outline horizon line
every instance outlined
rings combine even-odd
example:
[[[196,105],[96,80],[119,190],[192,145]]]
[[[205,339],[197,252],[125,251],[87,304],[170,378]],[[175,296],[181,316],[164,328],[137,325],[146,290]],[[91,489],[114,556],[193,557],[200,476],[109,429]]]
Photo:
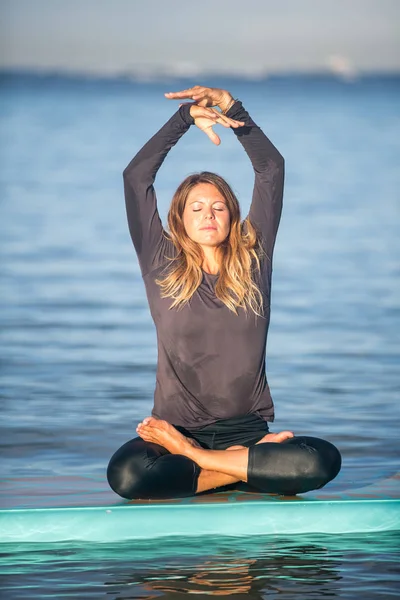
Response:
[[[191,73],[181,73],[172,71],[150,70],[146,72],[139,70],[124,70],[112,72],[103,72],[95,70],[79,70],[66,68],[30,67],[14,67],[0,66],[0,76],[9,75],[20,76],[49,77],[61,77],[73,79],[83,79],[115,81],[119,80],[143,83],[161,82],[173,80],[191,80],[208,77],[213,78],[246,80],[250,82],[261,82],[269,79],[283,77],[326,77],[349,82],[372,77],[400,77],[400,68],[392,69],[369,69],[347,72],[343,72],[329,68],[290,69],[285,68],[255,73],[239,71],[198,71]]]

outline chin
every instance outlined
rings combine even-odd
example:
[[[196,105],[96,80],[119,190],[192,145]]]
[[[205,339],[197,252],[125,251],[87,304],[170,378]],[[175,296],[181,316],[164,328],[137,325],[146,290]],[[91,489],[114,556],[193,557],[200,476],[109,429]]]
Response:
[[[218,236],[215,235],[211,236],[204,236],[198,237],[195,241],[200,244],[202,245],[213,246],[217,246],[221,244],[224,240],[226,238],[222,238],[222,236]]]

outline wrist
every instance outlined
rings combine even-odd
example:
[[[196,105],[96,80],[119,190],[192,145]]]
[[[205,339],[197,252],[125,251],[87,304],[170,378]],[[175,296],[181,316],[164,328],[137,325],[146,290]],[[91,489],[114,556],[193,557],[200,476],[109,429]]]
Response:
[[[193,105],[188,104],[184,104],[178,109],[182,119],[189,126],[194,124],[194,118],[191,113],[191,109]]]
[[[218,104],[218,106],[222,113],[225,114],[233,104],[235,101],[232,95],[228,92],[226,92],[223,97],[222,101]]]

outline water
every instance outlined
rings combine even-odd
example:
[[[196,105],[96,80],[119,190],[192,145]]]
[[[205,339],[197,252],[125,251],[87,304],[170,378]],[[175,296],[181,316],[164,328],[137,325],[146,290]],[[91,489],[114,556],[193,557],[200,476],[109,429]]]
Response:
[[[1,556],[4,574],[2,587],[7,598],[58,598],[129,599],[159,598],[174,600],[188,594],[195,594],[197,598],[208,598],[213,595],[255,600],[263,599],[322,598],[353,599],[357,597],[386,599],[398,597],[395,592],[399,582],[397,570],[399,535],[395,533],[382,533],[377,540],[376,535],[342,536],[340,540],[327,536],[304,536],[299,539],[271,536],[233,541],[229,538],[193,540],[165,539],[162,546],[155,541],[88,545],[68,545],[63,543],[39,546],[27,544],[11,549],[5,547]]]
[[[103,479],[109,457],[124,441],[134,436],[136,423],[151,410],[157,357],[154,331],[135,254],[127,231],[121,172],[139,147],[165,122],[175,107],[161,95],[188,82],[137,84],[126,81],[97,81],[5,75],[1,80],[1,138],[0,199],[2,410],[0,429],[3,456],[1,506],[34,506],[118,502]],[[368,485],[395,474],[398,468],[399,330],[400,321],[399,234],[400,78],[370,78],[349,83],[327,78],[277,78],[264,82],[216,81],[242,100],[285,157],[287,173],[283,215],[275,252],[271,325],[268,343],[267,371],[276,409],[275,428],[324,437],[337,444],[343,455],[343,471],[330,486],[331,491]],[[394,546],[391,535],[375,537],[373,545],[363,536],[342,546],[335,540],[265,541],[265,551],[247,546],[248,558],[258,564],[255,579],[268,582],[254,598],[301,592],[302,597],[357,592],[365,598],[394,596]],[[101,593],[120,598],[169,597],[165,587],[152,592],[149,580],[167,576],[175,583],[181,581],[166,548],[159,562],[131,567],[137,552],[133,543],[131,559],[116,547],[111,552],[114,561],[102,547],[15,548],[11,554],[24,575],[8,584],[8,598],[42,598],[58,589],[57,597],[102,597],[97,586],[113,577],[113,584]],[[221,131],[222,145],[215,148],[201,132],[193,130],[172,150],[156,181],[160,210],[164,223],[173,190],[189,172],[204,169],[217,171],[230,182],[240,198],[244,217],[248,210],[252,186],[252,168],[231,131]],[[210,572],[224,572],[225,550],[215,548],[206,559]],[[301,565],[306,579],[299,584],[289,558],[300,553],[309,558]],[[229,546],[231,562],[243,560],[239,540]],[[322,567],[310,546],[328,557],[329,573]],[[203,572],[196,561],[187,557],[188,571]],[[211,595],[221,589],[212,577],[206,592]],[[274,560],[281,550],[286,560]],[[184,555],[187,540],[179,541]],[[96,553],[105,551],[97,565]],[[62,569],[56,557],[63,555]],[[364,561],[374,561],[368,570]]]

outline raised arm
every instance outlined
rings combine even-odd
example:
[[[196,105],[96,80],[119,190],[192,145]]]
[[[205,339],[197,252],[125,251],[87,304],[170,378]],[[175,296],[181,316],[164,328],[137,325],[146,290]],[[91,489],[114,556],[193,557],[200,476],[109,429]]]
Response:
[[[262,130],[257,126],[239,101],[236,101],[226,113],[228,117],[245,122],[245,126],[233,130],[249,157],[255,173],[255,179],[252,200],[248,217],[250,221],[262,237],[264,250],[271,261],[282,210],[284,179],[284,159]]]
[[[213,109],[192,104],[184,104],[170,119],[145,145],[128,165],[123,172],[126,207],[130,234],[136,250],[143,276],[160,265],[163,261],[169,243],[165,236],[161,221],[159,216],[155,191],[153,186],[157,172],[169,151],[189,128],[192,123],[205,132],[213,143],[217,145],[221,142],[219,136],[212,130],[214,125],[219,124],[225,127],[236,127],[243,126],[243,122],[233,120]]]
[[[282,209],[284,173],[284,160],[278,151],[267,137],[251,118],[240,101],[235,101],[232,96],[227,90],[198,86],[184,90],[166,94],[167,98],[176,100],[191,99],[201,106],[218,106],[224,115],[231,120],[244,122],[244,126],[233,129],[248,155],[251,161],[255,174],[255,181],[249,219],[261,236],[265,252],[271,261]]]
[[[136,250],[142,273],[144,275],[157,267],[166,242],[163,228],[158,212],[156,194],[153,186],[157,172],[161,166],[169,151],[189,128],[194,121],[190,114],[190,105],[181,107],[171,118],[143,147],[132,160],[123,173],[126,209],[130,234]]]

